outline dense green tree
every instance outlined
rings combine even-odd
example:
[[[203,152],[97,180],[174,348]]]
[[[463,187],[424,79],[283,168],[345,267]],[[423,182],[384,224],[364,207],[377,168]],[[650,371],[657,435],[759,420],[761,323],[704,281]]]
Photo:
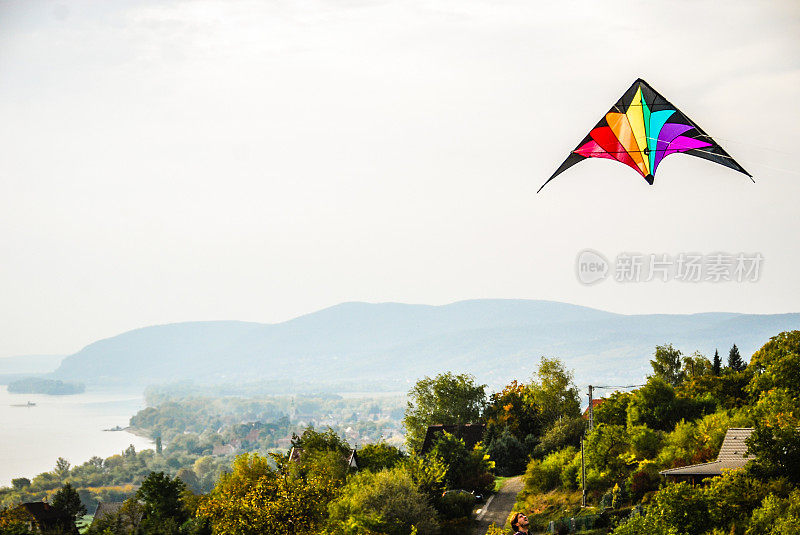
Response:
[[[26,488],[30,487],[31,483],[30,479],[22,477],[20,478],[15,478],[11,480],[12,486],[15,490],[22,490]]]
[[[749,367],[754,375],[746,389],[756,399],[760,393],[776,388],[782,388],[787,390],[792,398],[800,398],[800,329],[795,331],[783,332],[773,337],[766,344],[753,354]]]
[[[593,408],[593,418],[595,424],[602,423],[617,425],[626,425],[628,406],[633,395],[628,392],[616,391],[606,398],[603,398],[603,402]]]
[[[679,388],[679,392],[686,398],[707,402],[713,400],[719,408],[730,409],[740,408],[748,403],[751,397],[746,389],[752,377],[752,370],[748,368],[741,372],[728,372],[718,376],[712,374],[692,377],[687,378]]]
[[[585,456],[587,466],[600,472],[609,472],[613,478],[621,474],[627,462],[622,456],[629,450],[630,436],[624,426],[615,425],[598,424],[587,437],[584,443]]]
[[[788,497],[782,498],[776,494],[771,494],[765,498],[758,509],[754,510],[747,530],[746,535],[795,535],[800,532],[800,489],[795,489]]]
[[[675,391],[671,385],[658,375],[649,378],[645,385],[633,393],[628,408],[628,425],[645,425],[653,429],[669,431],[680,418],[679,415],[674,414]]]
[[[0,535],[33,535],[29,525],[29,520],[25,514],[17,507],[4,507],[0,509]]]
[[[721,359],[719,355],[718,349],[715,349],[715,352],[712,365],[712,372],[714,376],[720,376],[722,368],[721,365]]]
[[[392,468],[404,460],[406,456],[401,450],[395,447],[382,442],[375,444],[367,444],[358,451],[358,460],[359,470],[368,470],[376,472],[386,469]]]
[[[734,372],[740,372],[744,370],[746,366],[746,364],[743,359],[736,344],[733,344],[729,352],[727,368]]]
[[[406,412],[403,420],[406,430],[406,440],[411,451],[418,452],[422,445],[427,427],[434,424],[464,424],[478,422],[486,404],[485,385],[476,384],[474,376],[466,374],[456,375],[449,372],[435,376],[435,378],[425,377],[417,382],[409,392]]]
[[[712,374],[713,366],[712,362],[700,353],[696,351],[693,355],[683,357],[683,369],[682,371],[684,380]]]
[[[654,357],[650,362],[654,375],[674,387],[678,385],[682,382],[684,375],[681,366],[682,353],[670,344],[656,346]]]
[[[346,454],[351,450],[350,445],[330,428],[323,432],[319,432],[310,426],[304,430],[300,436],[293,434],[292,443],[293,447],[301,448],[306,452],[336,451],[342,454]]]
[[[548,428],[542,436],[539,443],[535,448],[533,454],[537,457],[542,457],[554,451],[556,451],[568,446],[579,447],[581,438],[586,430],[588,423],[582,416],[564,418],[556,421]]]
[[[508,476],[520,474],[524,471],[526,466],[528,457],[524,446],[515,435],[514,436],[507,427],[500,436],[494,439],[488,447],[487,452],[492,460],[495,462],[495,474],[502,476]]]
[[[59,457],[56,462],[56,465],[54,469],[54,473],[61,478],[65,478],[69,475],[71,464],[70,466],[70,462],[62,457]]]
[[[709,529],[707,504],[700,489],[682,481],[682,483],[669,485],[656,494],[654,502],[647,510],[646,520],[634,520],[630,522],[638,528],[643,528],[648,531],[631,531],[629,526],[624,525],[614,531],[615,535],[634,533],[649,533],[676,535],[703,534]]]
[[[661,438],[659,433],[645,426],[632,426],[628,430],[630,445],[630,452],[634,455],[637,460],[651,459],[655,457],[661,445]]]
[[[747,441],[748,453],[755,456],[749,469],[760,478],[785,476],[796,484],[800,484],[800,400],[793,398],[787,389],[773,389],[763,394],[755,408],[754,429]]]
[[[279,459],[278,467],[273,469],[271,460],[256,454],[245,454],[236,458],[231,473],[223,474],[212,492],[199,506],[199,515],[211,522],[214,532],[229,535],[258,535],[266,533],[273,535],[294,535],[321,532],[327,517],[327,505],[338,493],[340,483],[325,478],[324,474],[318,473],[306,478],[293,476],[285,469],[286,459]]]
[[[185,486],[193,492],[201,492],[201,485],[199,480],[197,476],[194,471],[190,468],[182,468],[177,471],[176,478],[180,479],[185,485]]]
[[[541,414],[542,425],[545,429],[561,418],[571,418],[580,416],[580,401],[579,392],[573,381],[573,373],[567,370],[561,360],[542,357],[537,373],[531,386],[533,398]]]
[[[458,489],[475,490],[481,493],[490,492],[493,486],[493,477],[490,472],[494,467],[480,446],[476,446],[473,450],[468,449],[463,440],[448,433],[443,433],[438,439],[429,453],[430,457],[439,458],[446,466],[445,480],[448,489]]]
[[[667,485],[654,495],[653,499],[646,511],[647,522],[631,521],[635,525],[647,525],[647,531],[631,531],[630,526],[617,528],[613,533],[617,535],[635,533],[666,533],[678,535],[743,533],[752,513],[769,494],[771,486],[763,481],[748,476],[743,470],[727,472],[721,476],[707,480],[705,485],[691,485],[685,482]]]
[[[414,530],[420,535],[431,535],[438,532],[436,512],[429,504],[424,494],[420,492],[410,475],[400,467],[373,473],[362,473],[355,476],[350,480],[339,498],[331,503],[329,507],[330,514],[329,529],[333,535],[369,535],[378,533],[388,535],[406,535]]]
[[[486,432],[484,438],[484,442],[489,445],[497,437],[504,433],[506,429],[522,443],[529,437],[536,437],[541,433],[542,421],[541,412],[533,397],[533,390],[530,385],[525,385],[514,380],[500,391],[492,394],[484,412],[483,420],[486,425]]]
[[[674,388],[660,378],[654,376],[649,378],[645,385],[633,393],[628,408],[628,425],[645,425],[655,430],[669,431],[682,419],[694,419],[702,415],[706,412],[713,412],[715,405],[714,400],[709,398],[694,399],[684,396],[677,396]]]
[[[448,467],[440,458],[428,455],[424,457],[416,456],[408,456],[401,464],[402,469],[407,472],[416,486],[426,497],[429,503],[436,504],[446,488],[445,478]]]
[[[136,497],[143,502],[146,522],[151,526],[157,525],[172,524],[179,526],[187,520],[188,516],[181,499],[185,486],[184,482],[178,478],[172,478],[163,472],[152,472],[143,480]]]
[[[66,483],[59,491],[54,494],[51,502],[51,506],[56,509],[61,511],[75,522],[83,516],[87,514],[87,509],[82,503],[78,492],[72,487],[70,483]]]

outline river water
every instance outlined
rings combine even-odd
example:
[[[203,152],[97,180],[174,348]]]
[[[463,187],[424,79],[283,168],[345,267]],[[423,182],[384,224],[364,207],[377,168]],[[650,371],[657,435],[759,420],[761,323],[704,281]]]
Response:
[[[138,450],[152,448],[152,441],[126,432],[106,432],[102,430],[117,426],[126,427],[131,416],[146,405],[141,393],[86,390],[83,394],[64,396],[54,396],[30,394],[9,394],[4,384],[0,388],[0,486],[10,485],[11,478],[24,477],[31,479],[36,475],[53,469],[58,457],[64,457],[74,465],[81,464],[94,455],[105,457],[119,453],[131,444]],[[25,404],[30,401],[36,405],[31,407],[16,407],[12,405]]]

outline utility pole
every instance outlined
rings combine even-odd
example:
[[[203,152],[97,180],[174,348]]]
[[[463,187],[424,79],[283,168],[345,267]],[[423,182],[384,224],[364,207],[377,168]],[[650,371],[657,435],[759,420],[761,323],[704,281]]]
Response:
[[[584,509],[586,506],[586,476],[584,456],[584,439],[585,438],[581,437],[581,464],[582,486],[582,500],[581,505]]]
[[[589,404],[588,407],[588,429],[590,433],[593,428],[593,385],[588,385]]]

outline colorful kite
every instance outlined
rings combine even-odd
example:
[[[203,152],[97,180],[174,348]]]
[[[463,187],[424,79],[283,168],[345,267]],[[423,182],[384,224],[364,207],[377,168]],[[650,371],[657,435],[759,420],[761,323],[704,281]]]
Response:
[[[642,79],[637,79],[608,113],[604,116],[538,191],[557,176],[577,163],[587,158],[604,158],[616,160],[631,167],[644,177],[652,186],[657,168],[665,156],[679,152],[707,159],[746,174],[752,181],[752,176],[726,153],[710,136]]]

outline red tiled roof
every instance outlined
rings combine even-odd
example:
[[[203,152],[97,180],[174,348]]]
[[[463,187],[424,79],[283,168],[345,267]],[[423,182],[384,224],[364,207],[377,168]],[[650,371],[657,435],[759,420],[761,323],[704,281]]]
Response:
[[[595,409],[600,405],[606,401],[606,398],[593,398],[592,401],[592,405],[593,409]],[[587,406],[583,413],[583,418],[588,418],[588,415],[589,407]]]

